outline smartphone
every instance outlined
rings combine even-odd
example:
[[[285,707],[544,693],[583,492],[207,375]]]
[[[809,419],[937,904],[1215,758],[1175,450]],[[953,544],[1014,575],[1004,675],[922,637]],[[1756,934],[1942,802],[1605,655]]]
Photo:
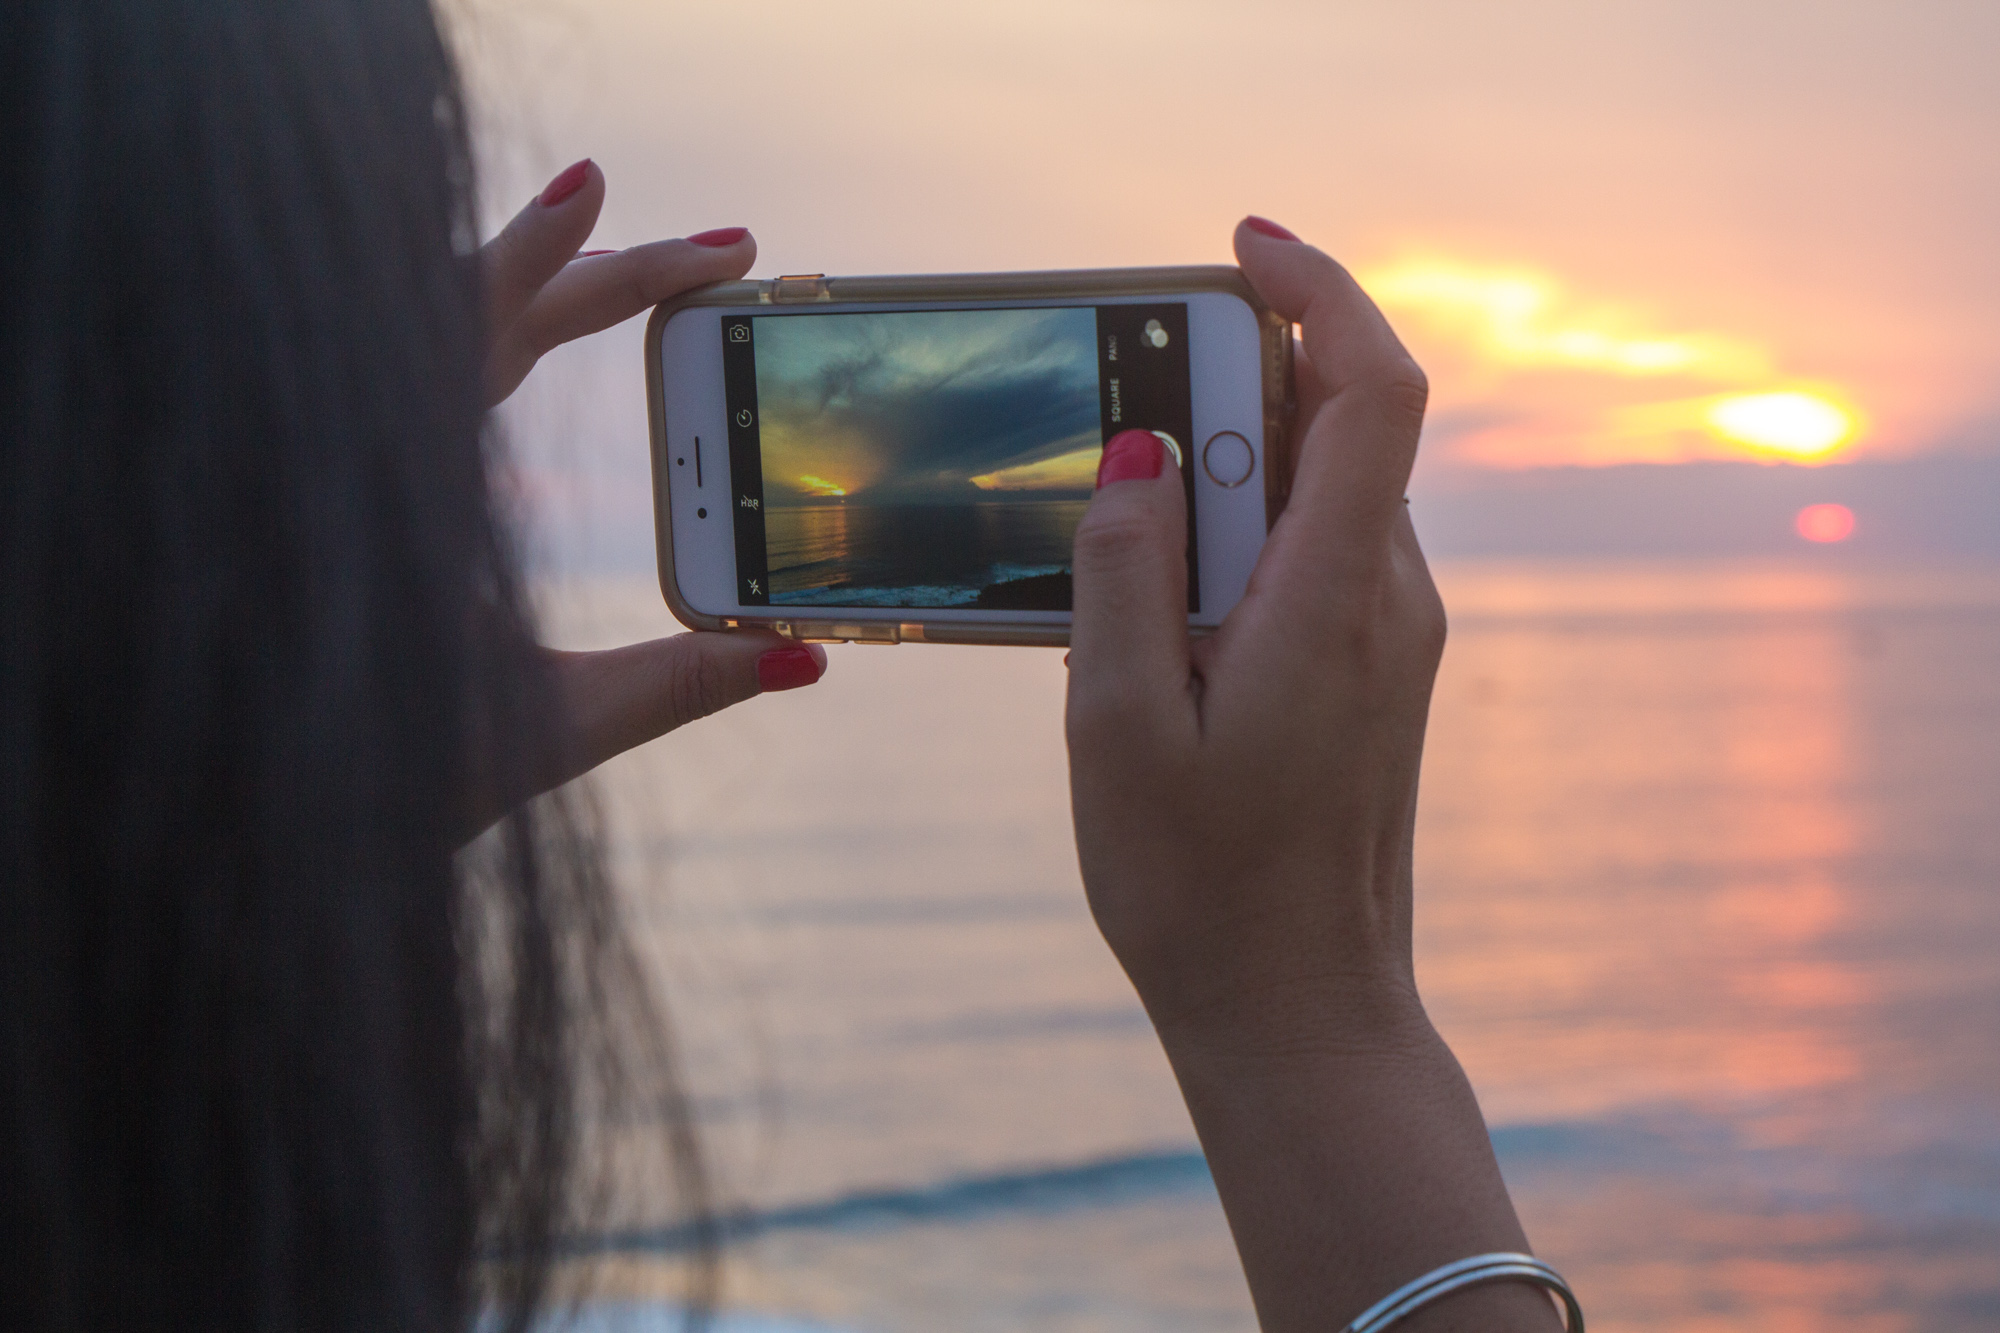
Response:
[[[669,608],[690,628],[765,626],[797,639],[825,641],[1065,644],[1069,641],[1071,548],[1105,440],[1130,428],[1155,432],[1178,463],[1188,502],[1188,626],[1196,633],[1214,629],[1240,598],[1290,478],[1283,451],[1290,384],[1290,324],[1266,309],[1237,268],[1201,267],[971,275],[832,278],[815,275],[716,285],[656,308],[645,339],[660,582]]]

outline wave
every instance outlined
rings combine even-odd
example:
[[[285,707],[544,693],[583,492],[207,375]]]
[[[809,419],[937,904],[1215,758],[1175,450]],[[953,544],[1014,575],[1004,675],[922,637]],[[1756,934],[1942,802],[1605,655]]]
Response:
[[[571,1310],[557,1310],[541,1316],[530,1326],[538,1333],[685,1333],[696,1327],[707,1333],[841,1333],[834,1326],[749,1311],[730,1310],[715,1312],[698,1325],[689,1323],[686,1311],[678,1305],[661,1302],[596,1302]],[[489,1316],[476,1325],[480,1333],[497,1333],[506,1325],[496,1316]]]
[[[981,587],[958,585],[917,585],[890,587],[862,587],[850,585],[834,586],[773,593],[769,599],[772,606],[796,605],[803,606],[932,608],[948,608],[970,605],[978,596]]]
[[[686,1222],[666,1227],[615,1232],[568,1246],[572,1253],[677,1253],[692,1249],[706,1237],[727,1245],[782,1231],[868,1229],[938,1222],[959,1222],[1004,1213],[1048,1213],[1107,1206],[1165,1195],[1214,1191],[1204,1156],[1197,1150],[1182,1149],[1122,1155],[1074,1165],[957,1177],[926,1186],[855,1192],[820,1201],[761,1211],[743,1210],[718,1217],[708,1228]]]
[[[1910,1144],[1879,1142],[1870,1150],[1817,1144],[1758,1146],[1734,1118],[1672,1108],[1604,1119],[1520,1123],[1492,1128],[1492,1144],[1510,1180],[1541,1171],[1581,1172],[1587,1179],[1632,1175],[1756,1186],[1774,1199],[1859,1206],[1883,1221],[2000,1223],[2000,1143],[1988,1125],[1960,1127],[1973,1132]],[[1070,1165],[1034,1167],[955,1177],[931,1184],[857,1191],[818,1201],[724,1214],[705,1226],[690,1224],[619,1231],[570,1242],[570,1253],[688,1252],[706,1239],[731,1245],[776,1232],[877,1229],[957,1223],[1008,1214],[1049,1214],[1178,1197],[1213,1196],[1213,1181],[1201,1151],[1188,1147],[1128,1153]]]
[[[899,1025],[886,1032],[881,1039],[897,1043],[954,1043],[1040,1040],[1074,1037],[1152,1038],[1152,1022],[1135,1000],[1131,1004],[1093,1008],[1075,1007],[970,1014],[939,1021]]]
[[[1069,573],[1067,563],[1025,564],[1001,561],[990,565],[975,579],[962,583],[924,583],[904,585],[867,586],[844,583],[772,592],[770,605],[934,609],[972,606],[985,591],[1010,584]],[[783,571],[788,579],[809,576],[813,567],[799,567]],[[836,562],[820,562],[837,570]]]

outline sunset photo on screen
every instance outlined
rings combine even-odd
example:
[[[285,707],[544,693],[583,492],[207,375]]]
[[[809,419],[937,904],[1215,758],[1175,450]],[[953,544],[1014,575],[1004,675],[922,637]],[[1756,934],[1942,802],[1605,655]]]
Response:
[[[1094,310],[1071,308],[837,314],[759,318],[755,346],[771,602],[777,604],[1067,610],[1073,532],[1087,502],[1102,445]]]

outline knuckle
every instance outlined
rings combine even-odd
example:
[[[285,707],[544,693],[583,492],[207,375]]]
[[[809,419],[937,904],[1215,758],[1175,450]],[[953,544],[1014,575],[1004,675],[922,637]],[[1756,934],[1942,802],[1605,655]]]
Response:
[[[489,283],[503,287],[512,285],[524,260],[524,249],[517,222],[504,227],[481,248],[481,254],[484,276]]]
[[[1441,602],[1433,595],[1416,613],[1414,628],[1420,660],[1434,667],[1441,659],[1447,642],[1449,630],[1448,620]]]
[[[514,244],[512,233],[513,224],[509,223],[479,247],[480,263],[489,274],[505,266]]]
[[[1379,394],[1391,413],[1402,419],[1420,422],[1427,409],[1429,389],[1427,376],[1413,358],[1404,352],[1387,366],[1379,382]]]
[[[683,654],[670,674],[669,687],[670,710],[676,725],[698,720],[719,711],[731,701],[729,674],[720,662],[707,653],[688,652]]]
[[[1163,524],[1150,513],[1132,510],[1115,513],[1097,508],[1087,513],[1079,524],[1074,541],[1074,560],[1079,567],[1087,567],[1094,572],[1115,571],[1156,558],[1165,545]]]
[[[639,309],[655,304],[672,294],[672,283],[662,279],[658,273],[644,265],[636,262],[628,265],[621,278],[626,302],[634,308]]]

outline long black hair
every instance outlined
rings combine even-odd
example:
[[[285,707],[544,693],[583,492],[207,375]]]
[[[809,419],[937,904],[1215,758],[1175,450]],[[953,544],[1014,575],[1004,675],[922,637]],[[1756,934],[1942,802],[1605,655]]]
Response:
[[[649,1026],[583,818],[558,800],[510,815],[470,865],[456,856],[479,792],[527,790],[563,741],[560,708],[534,647],[505,530],[492,509],[480,392],[483,335],[465,115],[451,58],[424,0],[9,0],[0,30],[0,851],[0,1323],[10,1328],[447,1329],[497,1311],[522,1320],[546,1291],[553,1243],[600,1199],[584,1170],[590,1117],[642,1083],[681,1125],[669,1086],[630,1079],[627,1042]]]

